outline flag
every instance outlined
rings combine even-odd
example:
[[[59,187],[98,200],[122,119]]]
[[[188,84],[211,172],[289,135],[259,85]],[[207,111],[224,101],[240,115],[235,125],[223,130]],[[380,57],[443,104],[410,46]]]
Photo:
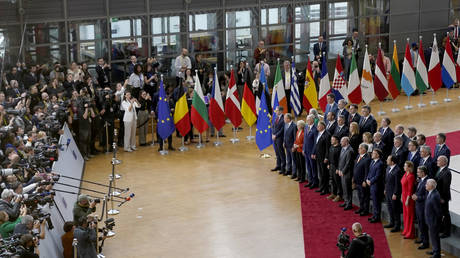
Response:
[[[427,90],[429,84],[428,83],[428,76],[425,61],[424,53],[422,45],[422,41],[420,38],[419,49],[419,53],[416,68],[416,85],[418,89],[420,94]]]
[[[362,98],[365,103],[368,104],[375,98],[375,94],[374,90],[373,81],[371,70],[369,57],[367,47],[366,48],[364,59],[362,75],[361,82],[361,88]]]
[[[239,97],[237,89],[236,82],[234,74],[234,70],[232,68],[227,93],[225,105],[225,113],[226,115],[230,120],[235,128],[241,125],[242,120],[240,106]]]
[[[268,92],[268,85],[266,77],[264,70],[264,63],[262,62],[260,62],[260,69],[259,82],[264,85],[266,91]]]
[[[327,95],[332,92],[331,91],[330,85],[330,81],[327,69],[327,63],[326,58],[327,57],[323,56],[322,63],[322,67],[320,84],[319,89],[319,105],[323,111],[324,112],[325,112],[327,104]]]
[[[405,57],[403,63],[403,69],[401,79],[401,86],[403,90],[404,90],[407,96],[410,96],[415,90],[416,86],[415,77],[413,69],[410,51],[409,45],[408,41],[406,45]]]
[[[224,106],[222,101],[222,97],[218,80],[217,73],[217,69],[214,69],[214,75],[212,89],[209,106],[209,119],[214,127],[218,130],[220,130],[225,124],[225,117]]]
[[[344,79],[344,74],[343,67],[342,67],[340,55],[337,55],[336,65],[332,87],[332,92],[334,93],[336,101],[343,99],[348,100],[347,91],[347,87],[346,82]]]
[[[285,112],[287,112],[287,101],[285,96],[285,92],[284,85],[282,79],[279,61],[278,61],[275,75],[273,92],[272,93],[272,102],[271,100],[273,111],[275,110],[277,106],[282,106]]]
[[[430,62],[428,72],[428,76],[429,84],[433,90],[433,91],[437,91],[442,86],[441,69],[439,57],[439,50],[437,46],[436,34],[435,36],[434,34],[434,39],[431,52]]]
[[[257,118],[257,114],[254,96],[252,92],[249,88],[247,84],[245,82],[244,88],[242,101],[241,112],[242,116],[247,123],[250,127],[256,122]]]
[[[359,76],[357,68],[357,64],[355,56],[353,52],[350,68],[350,72],[348,84],[348,98],[351,103],[356,104],[360,104],[362,101],[362,96],[360,84]]]
[[[309,58],[308,58],[307,62],[307,66],[305,79],[305,83],[303,95],[303,107],[308,113],[310,109],[313,108],[317,109],[318,107],[318,97],[316,89],[316,85],[312,75],[312,71],[311,64]]]
[[[386,70],[383,61],[383,55],[380,47],[379,46],[377,60],[375,70],[374,84],[374,88],[375,94],[380,101],[384,101],[384,100],[388,95],[388,83],[386,75]]]
[[[175,104],[174,121],[174,123],[176,127],[179,132],[183,137],[191,130],[190,119],[189,109],[188,108],[186,96],[186,92],[184,92],[184,93]]]
[[[396,99],[399,94],[400,94],[401,88],[400,76],[399,61],[397,54],[397,49],[396,42],[394,42],[393,57],[392,55],[391,69],[389,78],[388,83],[388,90],[390,93],[393,99]]]
[[[256,143],[260,151],[261,151],[273,144],[272,140],[272,136],[270,123],[269,110],[268,110],[266,101],[265,92],[262,92],[261,97],[261,101],[260,106],[258,111],[258,115],[256,131]]]
[[[456,66],[456,73],[457,81],[460,77],[460,55],[457,55],[457,58],[455,66]]]
[[[191,110],[191,121],[193,125],[199,132],[199,133],[203,133],[208,127],[208,114],[206,106],[204,97],[198,75],[196,75],[195,82],[194,92],[193,94]]]
[[[457,80],[456,75],[456,71],[454,63],[452,51],[449,36],[447,36],[446,45],[443,58],[442,67],[442,81],[447,88],[451,88],[456,82]]]
[[[160,85],[159,95],[158,108],[158,121],[157,130],[160,137],[164,140],[170,136],[175,130],[174,122],[171,116],[171,112],[168,99],[166,97],[163,81],[164,80],[161,80]]]
[[[295,116],[299,116],[302,110],[301,109],[299,90],[297,82],[297,78],[295,65],[295,61],[293,60],[292,64],[291,79],[291,87],[290,98],[290,102],[292,109],[294,112]]]

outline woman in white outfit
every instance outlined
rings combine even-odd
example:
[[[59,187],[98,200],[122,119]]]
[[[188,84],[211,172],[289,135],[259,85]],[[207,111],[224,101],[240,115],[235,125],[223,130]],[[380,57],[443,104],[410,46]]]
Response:
[[[131,152],[136,149],[136,135],[137,119],[136,108],[140,108],[140,105],[136,98],[132,97],[130,92],[125,92],[125,97],[122,103],[122,105],[124,112],[123,123],[124,121],[124,151]]]

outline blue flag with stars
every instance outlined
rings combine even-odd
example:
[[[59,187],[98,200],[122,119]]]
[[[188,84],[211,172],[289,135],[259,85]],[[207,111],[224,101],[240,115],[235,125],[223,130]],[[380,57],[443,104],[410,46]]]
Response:
[[[161,80],[159,93],[158,108],[158,121],[157,128],[159,136],[164,140],[170,136],[175,130],[174,122],[171,115],[171,112],[168,100],[167,100],[164,87],[163,80]]]
[[[256,143],[260,151],[261,151],[273,144],[272,139],[270,120],[266,99],[264,91],[261,95],[261,101],[260,106],[258,111],[258,115],[256,131]]]

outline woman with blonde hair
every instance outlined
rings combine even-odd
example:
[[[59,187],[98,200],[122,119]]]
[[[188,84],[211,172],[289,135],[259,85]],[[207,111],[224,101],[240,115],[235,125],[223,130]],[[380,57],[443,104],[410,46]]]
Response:
[[[361,142],[358,123],[354,122],[353,121],[350,125],[349,130],[350,134],[349,135],[350,141],[350,145],[352,148],[356,156],[358,152],[359,145]]]
[[[373,138],[371,133],[369,132],[364,132],[362,138],[362,142],[367,145],[368,145],[368,153],[372,153],[373,149]]]

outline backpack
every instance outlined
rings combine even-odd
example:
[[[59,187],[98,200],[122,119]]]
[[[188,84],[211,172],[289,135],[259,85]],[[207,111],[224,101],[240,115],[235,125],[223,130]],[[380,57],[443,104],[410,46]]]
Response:
[[[357,241],[365,247],[363,253],[363,258],[372,258],[374,257],[373,252],[374,254],[374,245],[373,240],[369,234],[363,233],[362,235],[355,239]]]

